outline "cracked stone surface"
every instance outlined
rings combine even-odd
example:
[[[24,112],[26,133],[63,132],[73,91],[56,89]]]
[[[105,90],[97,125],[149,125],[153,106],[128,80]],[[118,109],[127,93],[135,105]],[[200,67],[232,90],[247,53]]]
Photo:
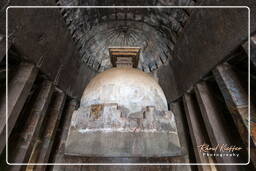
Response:
[[[173,156],[180,155],[180,144],[177,132],[174,116],[171,111],[159,111],[151,106],[146,107],[143,111],[127,114],[128,113],[121,110],[117,104],[101,104],[98,106],[100,110],[94,111],[95,106],[81,107],[73,113],[71,125],[69,130],[69,134],[66,142],[65,153],[66,155],[89,156],[114,157],[136,157]]]
[[[103,72],[97,75],[88,85],[84,91],[79,109],[73,113],[65,150],[66,155],[90,156],[113,157],[137,157],[176,156],[180,154],[180,145],[174,115],[170,110],[168,112],[167,101],[161,88],[152,76],[137,69],[124,67],[118,67]]]

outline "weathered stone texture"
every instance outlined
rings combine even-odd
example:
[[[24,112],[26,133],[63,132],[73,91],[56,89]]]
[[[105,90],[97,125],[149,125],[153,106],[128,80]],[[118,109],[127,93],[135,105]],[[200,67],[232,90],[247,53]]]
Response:
[[[119,110],[117,104],[102,104],[102,107],[100,111],[95,112],[92,107],[81,107],[73,113],[72,120],[66,144],[65,153],[68,155],[93,156],[116,157],[131,157],[170,156],[175,156],[181,154],[179,141],[173,113],[169,111],[165,112],[155,110],[154,107],[149,107],[144,111],[139,112],[127,115],[122,114],[122,111]]]
[[[140,112],[144,106],[155,106],[157,110],[168,110],[167,103],[165,96],[163,91],[154,78],[141,71],[137,69],[129,68],[113,68],[101,73],[91,80],[84,92],[81,101],[81,106],[89,106],[95,104],[116,103],[129,111],[129,113]]]
[[[7,104],[8,109],[6,109],[6,104],[7,102],[4,100],[0,107],[0,152],[2,151],[5,146],[6,134],[6,113],[7,111],[8,132],[8,136],[10,135],[13,128],[17,120],[25,102],[29,94],[38,72],[34,65],[26,63],[21,63],[23,64],[20,64],[16,72],[16,73],[12,79],[8,84],[8,96],[7,100],[8,100],[8,106]]]

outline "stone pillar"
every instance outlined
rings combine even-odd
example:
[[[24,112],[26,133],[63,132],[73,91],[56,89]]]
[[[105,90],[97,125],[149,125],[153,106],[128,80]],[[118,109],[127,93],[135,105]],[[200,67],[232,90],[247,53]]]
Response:
[[[25,63],[21,63],[18,67],[16,73],[14,77],[8,84],[8,110],[7,114],[8,124],[8,136],[9,136],[15,124],[20,113],[27,98],[29,94],[36,77],[38,72],[38,69],[32,64]],[[6,138],[6,100],[2,100],[4,101],[0,104],[0,154],[5,146]]]
[[[52,82],[45,80],[40,87],[40,90],[31,108],[28,113],[28,118],[26,121],[24,129],[21,132],[20,136],[15,144],[15,147],[12,147],[9,151],[9,162],[14,163],[27,163],[30,155],[31,154],[35,139],[38,139],[41,126],[45,117],[48,106],[49,103],[52,96],[53,90],[53,86]],[[16,170],[20,170],[21,167],[22,169],[22,165],[18,165],[20,166],[11,167],[10,170],[12,171]]]
[[[46,118],[47,116],[45,123],[47,126],[43,131],[42,138],[41,136],[41,141],[40,145],[38,149],[36,149],[38,152],[38,157],[34,156],[34,159],[36,159],[36,163],[46,163],[49,161],[50,153],[53,149],[52,148],[57,129],[59,125],[60,118],[62,115],[65,102],[66,98],[65,93],[60,90],[58,90],[54,93],[51,105],[50,104],[49,108]],[[38,165],[36,168],[36,170],[43,170],[47,167],[44,165]]]
[[[56,155],[54,157],[54,163],[65,163],[64,152],[65,145],[66,139],[68,135],[69,126],[71,122],[72,114],[76,108],[78,103],[77,102],[77,101],[73,99],[66,105],[68,105],[67,110],[65,112],[65,121],[63,127],[63,129],[61,135],[60,143],[58,147]],[[53,168],[53,171],[60,171],[64,169],[64,167],[59,165],[55,165]]]
[[[200,114],[200,111],[195,99],[193,99],[191,94],[186,94],[183,96],[183,100],[185,111],[186,116],[189,128],[189,130],[192,142],[196,160],[197,163],[214,163],[214,161],[213,157],[204,156],[202,150],[201,152],[199,146],[204,144],[206,143],[210,143],[204,126],[202,118]],[[207,165],[201,165],[197,168],[201,171],[206,171],[204,170],[210,171],[214,171],[216,170],[215,166]]]
[[[214,75],[220,89],[224,97],[225,101],[225,102],[232,117],[239,133],[246,147],[248,146],[248,114],[249,110],[248,101],[248,92],[245,91],[243,87],[241,82],[237,75],[232,69],[232,68],[228,63],[224,63],[216,67],[216,68],[213,72]],[[256,166],[256,124],[255,120],[256,116],[255,114],[256,110],[254,105],[252,103],[251,106],[251,118],[249,123],[250,125],[251,133],[250,137],[251,147],[251,159],[254,165]]]
[[[229,145],[227,146],[235,145],[233,140],[235,140],[231,136],[227,121],[225,120],[223,116],[225,113],[221,110],[220,105],[216,100],[209,86],[206,82],[201,82],[196,85],[195,90],[197,99],[205,126],[211,143],[212,147],[215,147],[219,145]],[[217,162],[220,163],[240,163],[240,157],[239,159],[231,156],[228,156],[224,157],[216,157]],[[235,165],[232,166],[230,165],[228,166],[221,166],[219,167],[221,171],[240,171],[242,167]],[[227,153],[231,153],[232,155],[232,152],[224,152]],[[216,151],[219,152],[220,154],[220,151]],[[240,151],[239,152],[241,155]]]

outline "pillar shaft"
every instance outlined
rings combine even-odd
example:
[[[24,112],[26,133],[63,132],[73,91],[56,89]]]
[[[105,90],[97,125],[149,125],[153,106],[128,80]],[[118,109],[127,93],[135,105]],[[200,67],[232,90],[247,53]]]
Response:
[[[36,77],[38,72],[38,69],[32,64],[25,63],[21,63],[18,67],[13,79],[8,83],[8,99],[7,97],[8,103],[8,110],[7,114],[8,124],[8,136],[9,136],[15,124],[20,113],[27,98],[29,94]],[[6,100],[3,100],[3,103],[0,104],[0,154],[1,152],[5,146],[6,134],[5,130],[6,128]]]

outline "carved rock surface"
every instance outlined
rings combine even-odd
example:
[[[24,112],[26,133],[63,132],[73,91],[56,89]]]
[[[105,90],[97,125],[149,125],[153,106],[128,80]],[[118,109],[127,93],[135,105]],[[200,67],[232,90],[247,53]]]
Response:
[[[118,67],[103,72],[99,74],[89,83],[84,92],[81,101],[79,109],[74,112],[72,118],[68,137],[66,142],[65,153],[67,155],[89,156],[112,157],[139,157],[176,156],[180,154],[180,144],[177,132],[174,114],[168,110],[166,98],[161,88],[153,77],[137,69],[124,67]]]
[[[113,68],[99,74],[90,81],[85,90],[82,97],[80,106],[84,106],[84,107],[96,104],[116,103],[121,107],[128,110],[128,113],[133,113],[142,111],[146,106],[154,106],[157,110],[162,111],[168,111],[167,102],[164,93],[162,89],[153,77],[137,69],[129,68]]]

